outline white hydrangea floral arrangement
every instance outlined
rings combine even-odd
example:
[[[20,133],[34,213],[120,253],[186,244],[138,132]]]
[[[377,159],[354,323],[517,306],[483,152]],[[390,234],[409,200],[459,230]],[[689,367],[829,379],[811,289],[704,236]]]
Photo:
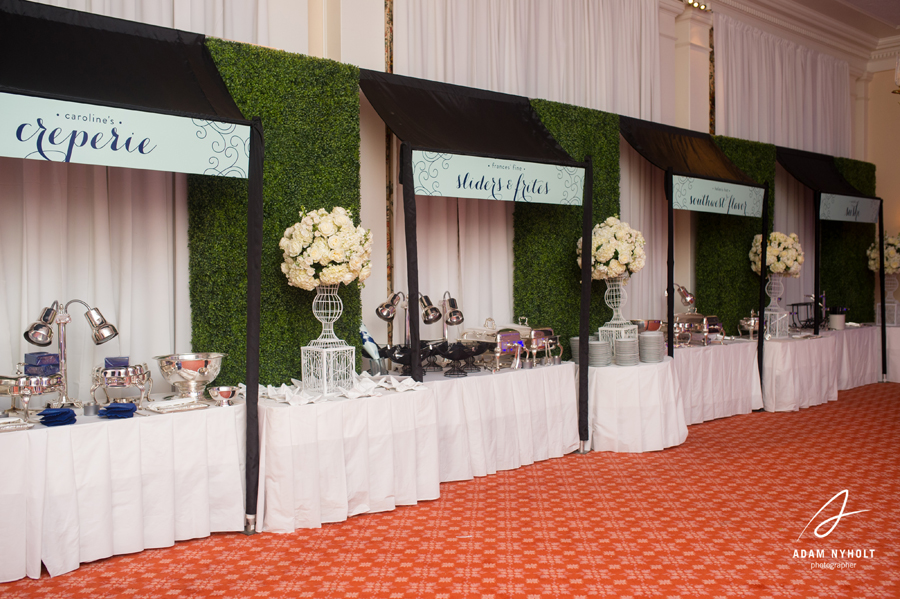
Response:
[[[798,237],[794,232],[788,235],[778,232],[769,233],[766,255],[767,274],[779,274],[791,277],[799,277],[804,260],[804,253]],[[760,266],[762,249],[761,244],[762,235],[758,234],[754,237],[749,255],[752,271],[760,275]]]
[[[900,235],[885,237],[884,241],[885,247],[885,275],[892,275],[900,272]],[[867,251],[868,261],[868,268],[877,273],[880,269],[880,255],[876,241],[871,244]]]
[[[646,257],[644,249],[645,241],[643,235],[615,217],[609,217],[603,222],[595,226],[592,233],[591,253],[593,258],[591,279],[602,280],[619,277],[627,273],[635,274],[645,266]],[[577,241],[578,266],[581,267],[582,245],[582,238]]]
[[[360,282],[367,280],[371,272],[371,260],[372,240],[371,231],[353,224],[350,211],[336,206],[330,213],[324,209],[307,212],[302,208],[299,214],[301,220],[287,229],[279,243],[284,259],[281,268],[291,286],[313,291],[319,285],[343,284],[348,285],[358,278]]]

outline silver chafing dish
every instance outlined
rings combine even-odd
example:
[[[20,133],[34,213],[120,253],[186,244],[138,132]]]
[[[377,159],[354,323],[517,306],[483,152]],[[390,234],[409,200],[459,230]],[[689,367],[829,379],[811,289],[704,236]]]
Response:
[[[681,297],[682,304],[689,309],[688,313],[676,314],[672,325],[676,347],[690,347],[695,341],[705,347],[711,343],[724,343],[724,330],[717,316],[697,314],[695,296],[688,291],[683,285],[675,284],[674,286]]]
[[[548,364],[554,363],[557,358],[561,360],[562,349],[560,345],[558,336],[554,334],[553,328],[538,328],[532,329],[528,337],[523,340],[524,346],[527,352],[531,354],[530,364],[535,367],[538,363],[537,353],[543,350],[544,354],[543,363]],[[556,348],[560,348],[560,356],[552,357],[552,350]]]
[[[16,411],[16,399],[21,397],[27,411],[27,404],[32,397],[52,393],[60,393],[64,390],[63,377],[60,373],[47,376],[34,376],[19,373],[11,376],[0,376],[0,395],[11,396],[11,406],[6,412],[13,415]]]
[[[676,347],[691,347],[695,342],[705,347],[712,343],[723,343],[724,330],[717,316],[692,313],[675,314],[673,326]]]
[[[492,355],[491,369],[494,373],[504,367],[515,368],[530,368],[538,364],[538,353],[544,351],[543,364],[554,364],[560,362],[563,349],[552,328],[530,328],[526,317],[520,317],[518,325],[506,325],[498,330],[493,319],[486,319],[484,327],[468,329],[462,334],[462,339],[489,343],[492,351],[484,356]],[[558,354],[554,356],[553,351],[558,349]]]
[[[148,399],[152,388],[152,380],[150,371],[146,363],[116,368],[104,368],[99,366],[94,369],[92,375],[92,386],[90,392],[91,397],[96,400],[95,393],[96,389],[102,389],[107,398],[107,402],[118,403],[130,403],[134,402],[134,397],[110,398],[108,392],[108,388],[137,388],[140,392],[138,407],[143,405],[144,400]]]
[[[759,331],[759,322],[760,320],[755,310],[751,310],[750,316],[740,320],[739,325],[739,334],[743,331],[747,331],[752,342],[754,339],[754,333]]]
[[[490,348],[489,352],[493,357],[492,371],[496,372],[504,367],[520,368],[522,363],[521,356],[525,349],[521,328],[526,328],[530,339],[530,328],[521,326],[517,327],[511,325],[498,330],[493,319],[488,318],[482,328],[475,328],[464,331],[461,337],[464,340],[482,341],[488,344]]]

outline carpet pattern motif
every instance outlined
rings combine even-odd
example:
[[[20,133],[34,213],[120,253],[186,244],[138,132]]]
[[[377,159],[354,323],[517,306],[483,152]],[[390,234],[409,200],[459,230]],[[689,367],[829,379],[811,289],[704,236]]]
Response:
[[[480,479],[441,485],[441,500],[284,535],[220,534],[166,548],[84,564],[75,573],[0,585],[0,597],[13,598],[183,597],[416,598],[530,599],[599,597],[692,599],[722,597],[899,598],[900,478],[900,384],[877,384],[840,393],[838,401],[792,413],[753,413],[691,426],[686,444],[657,453],[572,455]],[[844,517],[818,525],[842,512],[843,495],[821,508],[841,490],[848,490]]]

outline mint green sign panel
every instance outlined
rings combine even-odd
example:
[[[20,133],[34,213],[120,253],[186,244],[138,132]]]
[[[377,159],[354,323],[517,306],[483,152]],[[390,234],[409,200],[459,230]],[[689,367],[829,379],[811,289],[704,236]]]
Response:
[[[820,204],[820,220],[874,223],[878,221],[879,200],[873,199],[822,193]]]
[[[459,154],[417,151],[412,151],[412,169],[416,195],[470,198],[501,201],[566,205],[582,205],[585,168],[479,157]]]
[[[673,177],[673,205],[675,209],[741,216],[761,217],[763,204],[764,192],[763,188],[748,186],[735,183],[714,181],[698,178],[677,175]]]
[[[5,93],[0,93],[0,156],[56,162],[84,164],[243,178],[248,178],[250,126],[245,125],[108,107]]]

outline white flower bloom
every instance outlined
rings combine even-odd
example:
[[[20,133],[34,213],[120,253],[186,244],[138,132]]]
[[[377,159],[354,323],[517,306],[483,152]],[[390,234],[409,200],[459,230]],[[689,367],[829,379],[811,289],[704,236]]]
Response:
[[[633,229],[626,223],[622,222],[616,217],[608,217],[602,223],[595,225],[592,231],[591,246],[591,254],[593,259],[592,270],[592,278],[598,280],[617,277],[629,273],[635,273],[641,270],[645,264],[645,253],[644,249],[645,241],[641,233]],[[576,244],[577,262],[581,268],[583,242],[580,238]]]
[[[788,235],[778,232],[773,232],[768,237],[765,251],[767,272],[796,277],[800,275],[800,268],[804,261],[804,255],[798,236],[794,233]],[[750,260],[752,271],[759,274],[762,255],[762,240],[761,235],[755,235],[748,256]]]

